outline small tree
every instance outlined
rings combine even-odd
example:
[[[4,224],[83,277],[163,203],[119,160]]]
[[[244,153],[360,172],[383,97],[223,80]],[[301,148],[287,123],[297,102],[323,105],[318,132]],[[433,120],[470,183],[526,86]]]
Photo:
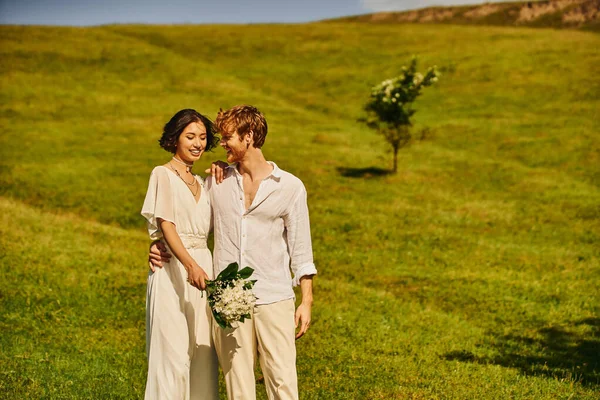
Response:
[[[397,154],[399,149],[407,145],[411,138],[410,128],[412,125],[411,118],[416,111],[412,108],[412,104],[421,93],[423,88],[431,85],[437,81],[439,74],[435,67],[429,68],[424,76],[416,71],[417,65],[417,58],[413,57],[409,67],[403,66],[402,73],[398,76],[384,81],[372,88],[370,99],[364,107],[368,117],[364,120],[368,126],[384,136],[385,140],[391,145],[393,152],[393,172],[397,173]]]

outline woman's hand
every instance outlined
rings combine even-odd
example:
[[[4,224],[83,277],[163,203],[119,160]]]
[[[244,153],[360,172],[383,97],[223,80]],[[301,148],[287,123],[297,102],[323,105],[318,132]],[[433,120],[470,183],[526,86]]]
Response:
[[[225,162],[220,160],[219,160],[212,163],[210,168],[205,170],[205,173],[208,173],[212,175],[215,180],[216,184],[221,184],[225,177],[225,171],[228,166],[230,165]]]
[[[191,267],[188,271],[188,277],[187,279],[190,284],[200,290],[205,290],[206,286],[206,282],[209,278],[205,271],[201,267],[196,265]]]

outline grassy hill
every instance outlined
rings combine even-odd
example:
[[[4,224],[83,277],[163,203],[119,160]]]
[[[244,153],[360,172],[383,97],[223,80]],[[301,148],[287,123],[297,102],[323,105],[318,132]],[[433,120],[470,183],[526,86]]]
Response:
[[[242,103],[255,104],[266,114],[270,128],[264,152],[281,167],[301,177],[308,190],[316,262],[320,271],[316,284],[313,328],[298,344],[301,397],[307,399],[515,399],[596,398],[600,385],[600,143],[597,135],[600,130],[600,39],[596,34],[569,30],[402,24],[318,23],[297,25],[205,26],[111,26],[92,28],[0,27],[1,134],[0,139],[0,263],[0,364],[0,391],[8,398],[140,398],[145,385],[144,320],[147,239],[139,212],[151,169],[170,157],[156,145],[163,124],[179,109],[190,106],[213,117],[219,109]],[[401,151],[398,175],[382,173],[392,162],[383,140],[357,122],[372,85],[397,73],[413,54],[419,55],[421,68],[437,64],[444,76],[418,100],[414,143]],[[196,172],[224,153],[206,154]],[[419,131],[425,127],[430,131],[421,141]]]
[[[484,4],[446,7],[430,7],[400,12],[381,12],[335,19],[336,22],[401,23],[434,23],[474,25],[509,26],[519,26],[580,29],[594,31],[600,31],[600,0],[539,0],[535,1],[488,2]]]

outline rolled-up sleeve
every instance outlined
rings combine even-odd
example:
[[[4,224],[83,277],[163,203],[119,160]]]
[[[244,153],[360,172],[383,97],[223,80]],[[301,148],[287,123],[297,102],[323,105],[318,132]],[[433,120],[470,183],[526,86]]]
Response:
[[[307,202],[307,193],[303,185],[284,218],[288,247],[291,261],[290,264],[293,275],[293,285],[297,286],[303,276],[308,276],[317,274],[317,270],[314,263],[310,230],[309,213]]]

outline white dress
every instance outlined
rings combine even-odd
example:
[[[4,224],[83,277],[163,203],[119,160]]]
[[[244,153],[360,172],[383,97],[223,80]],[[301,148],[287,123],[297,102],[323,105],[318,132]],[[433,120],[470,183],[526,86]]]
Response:
[[[212,317],[204,293],[187,283],[187,272],[174,255],[170,261],[148,276],[146,308],[146,343],[148,359],[148,370],[145,399],[171,399],[175,400],[218,399],[218,364],[211,334]],[[158,166],[152,171],[148,189],[141,214],[147,219],[150,238],[154,240],[163,237],[156,218],[173,222],[186,249],[194,259],[206,272],[210,278],[214,278],[211,253],[207,246],[207,238],[211,225],[211,206],[201,178],[196,177],[202,186],[201,197],[197,203],[188,187],[174,172],[163,166]]]

